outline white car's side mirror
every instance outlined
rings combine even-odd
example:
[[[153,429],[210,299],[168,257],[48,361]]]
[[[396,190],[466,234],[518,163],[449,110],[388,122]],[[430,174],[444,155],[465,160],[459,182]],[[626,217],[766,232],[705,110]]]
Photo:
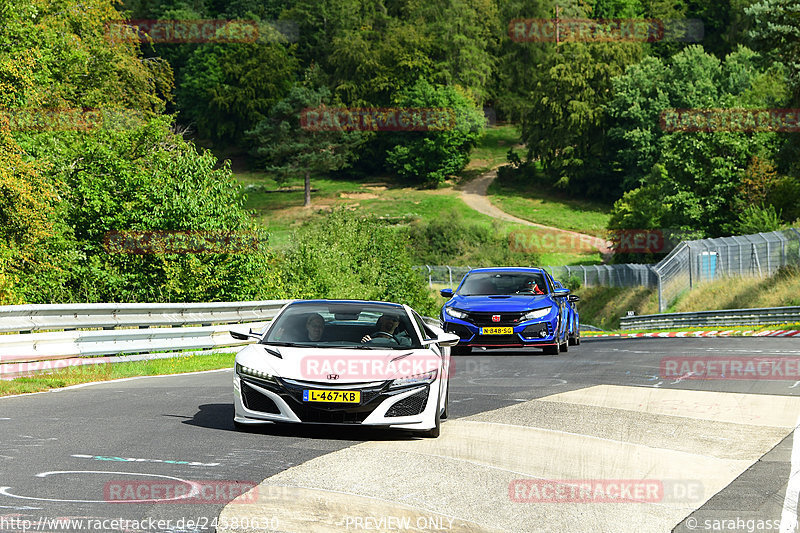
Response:
[[[437,341],[438,346],[447,346],[451,347],[457,345],[461,339],[458,335],[451,333],[443,333],[438,336]]]

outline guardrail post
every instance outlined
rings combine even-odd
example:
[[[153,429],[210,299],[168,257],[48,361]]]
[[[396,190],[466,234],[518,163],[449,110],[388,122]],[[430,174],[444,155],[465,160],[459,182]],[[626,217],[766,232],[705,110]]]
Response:
[[[655,273],[657,282],[658,299],[659,313],[664,312],[665,308],[663,293],[662,279],[661,275],[659,271],[653,268],[653,272]]]

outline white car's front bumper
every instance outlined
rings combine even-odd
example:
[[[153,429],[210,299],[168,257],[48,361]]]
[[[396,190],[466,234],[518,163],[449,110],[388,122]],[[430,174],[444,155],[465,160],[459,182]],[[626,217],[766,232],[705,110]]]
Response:
[[[251,389],[250,394],[257,393],[270,400],[278,412],[265,412],[246,407],[242,397],[242,380],[238,374],[234,374],[234,393],[235,421],[240,424],[289,423],[333,424],[340,425],[384,426],[390,428],[416,430],[426,430],[434,428],[436,411],[439,407],[439,392],[441,384],[439,377],[429,384],[411,387],[401,391],[392,391],[392,395],[380,395],[369,403],[376,402],[368,414],[364,409],[360,414],[361,421],[342,421],[337,414],[346,410],[316,408],[308,403],[301,405],[297,398],[293,397],[289,392],[258,384],[256,380],[247,380],[246,386]],[[418,414],[407,416],[391,416],[390,410],[405,399],[427,390],[424,408]],[[303,416],[304,411],[314,410],[313,416]],[[327,419],[328,413],[334,413]],[[319,387],[324,388],[320,383]]]

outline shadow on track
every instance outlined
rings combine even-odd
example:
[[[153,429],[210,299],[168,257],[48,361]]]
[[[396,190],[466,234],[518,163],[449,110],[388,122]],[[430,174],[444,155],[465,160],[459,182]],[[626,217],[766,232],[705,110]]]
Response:
[[[293,424],[269,423],[262,425],[255,425],[242,429],[238,429],[233,425],[234,409],[232,404],[207,404],[199,406],[199,411],[190,419],[181,422],[187,425],[238,433],[261,434],[282,437],[330,440],[365,441],[383,441],[414,440],[420,437],[406,431],[356,426],[335,426],[319,424]]]

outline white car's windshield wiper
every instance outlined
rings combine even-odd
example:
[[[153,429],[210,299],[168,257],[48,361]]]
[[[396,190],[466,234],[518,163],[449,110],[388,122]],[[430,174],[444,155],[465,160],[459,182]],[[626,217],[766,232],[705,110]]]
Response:
[[[324,347],[331,348],[335,348],[356,349],[373,350],[378,349],[378,350],[382,349],[386,349],[386,347],[370,346],[362,344],[354,344],[350,345],[327,345]]]
[[[266,345],[278,346],[295,347],[317,347],[313,344],[301,343],[297,343],[277,341],[263,341],[259,344]]]

